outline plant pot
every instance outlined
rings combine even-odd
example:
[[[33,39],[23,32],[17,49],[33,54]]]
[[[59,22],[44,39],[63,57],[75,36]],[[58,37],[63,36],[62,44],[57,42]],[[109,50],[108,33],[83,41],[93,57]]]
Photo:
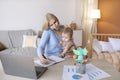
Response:
[[[86,70],[86,64],[78,63],[76,63],[76,73],[85,74]]]

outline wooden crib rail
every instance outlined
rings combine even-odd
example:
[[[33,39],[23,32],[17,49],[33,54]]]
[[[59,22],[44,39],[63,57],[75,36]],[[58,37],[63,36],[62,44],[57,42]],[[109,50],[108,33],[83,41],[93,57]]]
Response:
[[[101,41],[108,41],[109,36],[111,38],[120,38],[120,34],[97,34],[93,33],[95,34],[91,34],[89,39],[90,41],[89,45],[88,46],[88,51],[89,53],[88,54],[89,58],[92,58],[92,49],[93,39],[95,39],[95,38]]]
[[[108,38],[120,38],[120,34],[92,34],[92,37],[95,38],[96,38],[101,41],[108,41]]]

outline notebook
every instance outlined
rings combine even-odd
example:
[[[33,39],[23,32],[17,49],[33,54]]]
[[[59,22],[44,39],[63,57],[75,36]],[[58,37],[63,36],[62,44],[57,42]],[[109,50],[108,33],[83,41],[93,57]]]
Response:
[[[58,63],[65,60],[64,58],[61,58],[57,56],[52,55],[48,57],[49,61],[49,64],[42,64],[39,59],[35,60],[34,63],[43,67],[48,67],[56,63]]]
[[[2,63],[3,69],[6,74],[15,76],[24,77],[28,78],[37,79],[42,76],[47,69],[46,67],[41,67],[39,66],[35,67],[34,65],[34,61],[32,57],[25,56],[13,54],[0,54],[0,58]]]

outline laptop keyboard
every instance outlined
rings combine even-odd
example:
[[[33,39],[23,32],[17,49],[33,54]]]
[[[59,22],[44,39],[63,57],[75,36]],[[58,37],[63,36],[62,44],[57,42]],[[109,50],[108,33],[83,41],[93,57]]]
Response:
[[[35,66],[37,78],[39,78],[43,73],[44,75],[44,73],[48,68],[47,67],[43,67]]]
[[[36,71],[36,75],[37,75],[41,74],[41,71]]]

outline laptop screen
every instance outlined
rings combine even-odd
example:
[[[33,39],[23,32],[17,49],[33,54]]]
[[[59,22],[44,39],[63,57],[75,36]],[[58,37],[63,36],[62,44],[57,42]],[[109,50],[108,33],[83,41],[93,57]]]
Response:
[[[38,66],[40,67],[36,67],[35,68],[34,63],[33,59],[34,61],[33,57],[24,56],[20,55],[12,54],[0,54],[0,56],[3,68],[5,73],[11,75],[23,77],[35,79],[39,78],[47,69],[48,68],[42,67]]]

